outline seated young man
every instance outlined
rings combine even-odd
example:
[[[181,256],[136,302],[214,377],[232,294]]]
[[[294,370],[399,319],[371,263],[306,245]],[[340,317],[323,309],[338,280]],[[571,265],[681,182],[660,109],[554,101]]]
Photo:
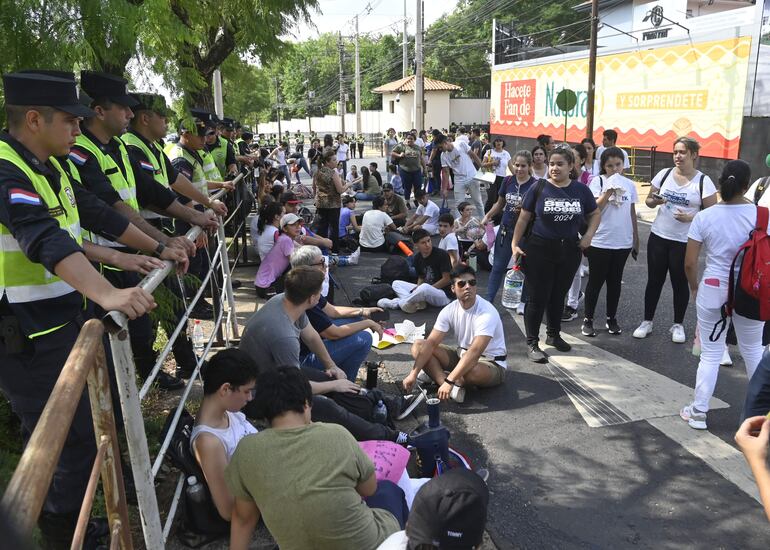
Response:
[[[234,499],[225,482],[225,468],[230,461],[239,441],[247,435],[257,432],[240,410],[251,401],[257,377],[257,366],[247,354],[235,348],[219,351],[200,369],[203,380],[203,402],[197,415],[190,439],[191,449],[201,468],[217,511],[224,520],[230,521]]]
[[[414,342],[411,352],[415,360],[412,370],[403,381],[404,388],[408,393],[412,390],[421,371],[425,371],[428,376],[440,386],[437,395],[439,399],[448,400],[453,392],[458,403],[464,400],[465,386],[471,385],[483,388],[497,386],[503,383],[507,367],[505,339],[502,322],[498,311],[484,298],[477,296],[477,282],[474,270],[467,266],[462,265],[452,271],[452,290],[458,299],[442,309],[428,338]],[[459,347],[455,348],[442,343],[445,337],[452,330]]]
[[[403,491],[390,481],[377,482],[373,464],[351,435],[338,425],[311,422],[312,389],[303,373],[296,368],[283,368],[266,371],[259,376],[254,400],[260,413],[271,424],[269,429],[242,439],[225,471],[225,479],[235,499],[232,516],[230,548],[236,550],[248,549],[260,515],[280,548],[325,550],[350,549],[374,549],[390,535],[404,526],[408,515]]]
[[[308,321],[306,311],[314,307],[320,300],[324,275],[316,267],[300,266],[290,270],[285,279],[285,292],[270,299],[248,320],[240,344],[240,349],[250,356],[258,365],[261,373],[283,366],[300,367],[300,339],[323,366],[323,371],[308,367],[302,368],[310,382],[313,392],[313,420],[321,422],[337,423],[347,428],[357,440],[383,439],[403,444],[408,442],[407,434],[393,429],[385,425],[371,422],[352,413],[337,402],[345,403],[360,393],[360,387],[350,380],[331,358],[320,336]],[[388,402],[388,406],[398,415],[407,404]],[[347,394],[342,397],[332,394]]]
[[[447,213],[439,216],[439,234],[441,239],[438,245],[439,249],[446,251],[450,257],[451,265],[453,269],[460,263],[459,248],[458,240],[453,230],[454,219],[451,214]]]
[[[359,245],[362,251],[377,252],[387,252],[392,246],[405,239],[386,212],[386,198],[381,197],[375,197],[372,203],[372,209],[364,213],[361,225],[361,231],[359,237]]]
[[[373,336],[364,329],[370,329],[381,336],[383,330],[380,324],[367,318],[373,311],[383,311],[379,308],[361,308],[334,306],[322,297],[316,305],[306,311],[309,322],[321,337],[330,357],[346,374],[348,380],[355,381],[360,367],[369,355]],[[291,258],[291,267],[308,266],[324,274],[326,270],[325,261],[320,249],[314,246],[304,246],[295,250]],[[324,367],[318,356],[301,343],[300,359],[302,366],[323,370]]]
[[[447,305],[452,297],[450,286],[451,261],[447,252],[432,245],[430,233],[423,229],[418,229],[411,235],[417,252],[414,256],[414,267],[418,277],[417,284],[399,280],[393,281],[392,286],[398,298],[392,299],[385,298],[378,301],[377,305],[382,308],[393,309],[401,308],[405,313],[413,313],[424,308],[428,305],[439,307]]]
[[[438,220],[440,213],[440,209],[434,202],[430,200],[429,195],[422,189],[415,190],[415,198],[419,205],[414,213],[406,222],[404,228],[404,232],[408,233],[420,229],[424,229],[431,235],[437,234],[438,230]]]
[[[406,222],[408,214],[408,209],[402,194],[398,194],[398,188],[391,183],[387,183],[383,185],[383,195],[386,207],[385,211],[391,218],[393,224],[397,227],[402,227]]]

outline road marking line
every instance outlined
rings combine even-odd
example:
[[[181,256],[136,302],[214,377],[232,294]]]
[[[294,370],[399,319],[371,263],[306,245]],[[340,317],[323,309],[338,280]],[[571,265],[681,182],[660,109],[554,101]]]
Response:
[[[752,474],[741,452],[709,432],[691,429],[679,416],[678,412],[682,406],[692,401],[693,389],[569,334],[562,333],[562,337],[574,348],[568,354],[561,354],[549,346],[540,346],[549,354],[549,368],[589,426],[596,427],[620,424],[618,415],[623,415],[630,421],[645,420],[669,438],[703,461],[716,472],[753,498],[761,502]],[[727,408],[729,404],[717,398],[711,398],[710,409]],[[523,318],[510,311],[510,315],[523,334],[525,333]],[[586,392],[598,394],[598,399],[586,399]],[[606,409],[596,410],[606,403],[615,414],[609,413]],[[545,328],[541,327],[541,342],[545,341]]]

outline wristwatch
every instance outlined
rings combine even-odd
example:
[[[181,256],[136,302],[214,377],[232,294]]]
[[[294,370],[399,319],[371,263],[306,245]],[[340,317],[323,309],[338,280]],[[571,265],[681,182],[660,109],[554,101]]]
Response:
[[[160,258],[163,252],[166,248],[166,247],[163,243],[159,242],[158,243],[158,244],[154,251],[154,256]]]

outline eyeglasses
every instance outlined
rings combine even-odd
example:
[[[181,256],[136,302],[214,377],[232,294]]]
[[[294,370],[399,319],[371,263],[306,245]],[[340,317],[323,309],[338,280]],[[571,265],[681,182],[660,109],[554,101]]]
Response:
[[[320,266],[326,267],[326,263],[325,260],[321,260],[321,261],[311,265],[319,267],[322,267]]]
[[[466,285],[471,285],[469,286],[474,287],[478,284],[476,279],[470,279],[468,280],[458,280],[454,283],[456,284],[458,288],[465,288]]]

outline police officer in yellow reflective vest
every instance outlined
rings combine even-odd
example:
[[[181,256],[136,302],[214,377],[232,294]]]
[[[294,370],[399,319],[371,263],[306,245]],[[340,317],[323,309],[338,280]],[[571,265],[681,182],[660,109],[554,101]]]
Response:
[[[92,115],[92,111],[79,103],[74,79],[57,78],[44,74],[17,74],[3,75],[8,132],[0,135],[0,389],[20,418],[25,436],[29,436],[35,426],[88,313],[84,296],[106,310],[120,310],[132,318],[143,315],[155,305],[151,295],[139,288],[117,289],[94,268],[89,259],[119,259],[118,255],[83,240],[82,228],[123,239],[130,233],[135,237],[140,233],[120,215],[105,215],[108,208],[93,197],[89,207],[81,209],[76,201],[80,195],[56,157],[66,157],[79,132],[79,118]],[[39,520],[42,533],[49,548],[69,547],[75,524],[95,455],[95,441],[87,394],[83,394],[78,405]],[[132,256],[133,268],[153,269],[160,263],[150,257]],[[134,244],[157,241],[141,236]]]
[[[213,158],[218,170],[222,177],[219,179],[232,179],[238,172],[235,150],[233,145],[229,140],[234,127],[234,120],[224,117],[219,125],[219,134],[210,145],[207,139],[205,150],[211,154]]]
[[[163,252],[171,259],[187,264],[187,256],[195,253],[194,243],[183,237],[170,237],[146,221],[140,214],[140,204],[152,204],[164,210],[176,201],[174,194],[151,179],[138,180],[125,146],[118,138],[125,130],[133,114],[131,108],[138,102],[127,93],[126,80],[120,77],[103,73],[83,71],[81,75],[81,87],[92,99],[91,107],[96,115],[84,121],[82,131],[70,153],[70,160],[77,165],[83,185],[120,211],[145,233],[163,244]],[[143,316],[129,323],[129,334],[137,371],[143,379],[148,377],[156,361],[156,354],[153,349],[154,333],[149,316]],[[102,268],[103,275],[117,288],[130,288],[138,285],[142,279],[135,273],[122,270],[103,263]],[[169,390],[180,389],[183,385],[182,381],[162,370],[158,374],[156,380],[160,388]],[[132,252],[111,240],[99,239],[98,243],[127,252]]]

